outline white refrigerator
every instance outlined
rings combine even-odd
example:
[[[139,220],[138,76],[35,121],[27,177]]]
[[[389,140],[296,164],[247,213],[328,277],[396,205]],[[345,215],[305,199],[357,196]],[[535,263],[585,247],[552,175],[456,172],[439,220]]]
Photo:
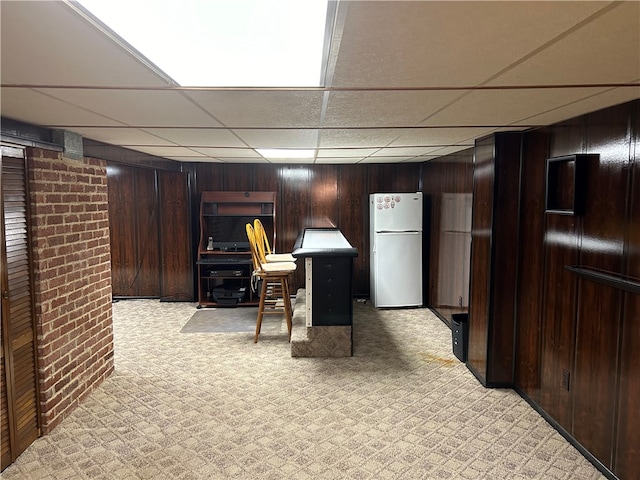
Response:
[[[376,193],[370,195],[370,297],[375,307],[423,306],[422,259],[422,237],[423,199],[421,191],[416,193]]]

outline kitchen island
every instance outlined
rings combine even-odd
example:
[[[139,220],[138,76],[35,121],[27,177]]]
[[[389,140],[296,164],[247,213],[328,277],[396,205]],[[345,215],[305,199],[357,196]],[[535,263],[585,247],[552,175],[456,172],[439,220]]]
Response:
[[[305,289],[297,295],[295,317],[301,320],[304,314],[304,325],[297,324],[292,335],[292,356],[350,356],[353,352],[352,266],[354,257],[358,255],[357,249],[351,246],[340,230],[336,228],[306,228],[297,239],[292,254],[296,258],[304,259],[305,271]]]

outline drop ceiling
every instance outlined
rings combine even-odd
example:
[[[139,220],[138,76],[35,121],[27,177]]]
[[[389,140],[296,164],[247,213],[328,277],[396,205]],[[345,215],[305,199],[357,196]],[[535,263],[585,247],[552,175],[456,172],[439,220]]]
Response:
[[[294,163],[379,163],[422,162],[472,147],[475,139],[497,131],[526,130],[558,122],[585,113],[640,98],[640,2],[554,1],[338,1],[329,17],[324,86],[317,88],[192,88],[179,85],[76,5],[63,1],[1,1],[1,117],[48,128],[69,130],[89,139],[180,162],[268,163],[293,162],[285,159],[266,160],[254,148],[315,149],[316,157]]]

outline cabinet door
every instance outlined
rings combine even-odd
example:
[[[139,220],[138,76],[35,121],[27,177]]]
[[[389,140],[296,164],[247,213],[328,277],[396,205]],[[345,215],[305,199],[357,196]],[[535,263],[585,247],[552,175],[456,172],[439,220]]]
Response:
[[[28,238],[27,191],[25,164],[23,158],[11,158],[2,156],[0,178],[1,190],[0,201],[2,205],[0,212],[2,223],[0,230],[1,243],[0,254],[2,261],[1,281],[2,301],[2,353],[1,357],[2,385],[2,460],[1,469],[5,468],[39,436],[38,393],[36,359],[36,335],[34,322]]]

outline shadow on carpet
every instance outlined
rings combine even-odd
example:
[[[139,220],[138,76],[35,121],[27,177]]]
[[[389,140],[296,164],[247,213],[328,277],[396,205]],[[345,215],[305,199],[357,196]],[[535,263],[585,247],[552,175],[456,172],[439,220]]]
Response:
[[[256,321],[257,317],[257,307],[239,307],[235,308],[205,308],[197,310],[182,328],[179,333],[230,333],[255,332]],[[283,321],[281,315],[264,315],[261,329],[262,333],[280,333]]]

